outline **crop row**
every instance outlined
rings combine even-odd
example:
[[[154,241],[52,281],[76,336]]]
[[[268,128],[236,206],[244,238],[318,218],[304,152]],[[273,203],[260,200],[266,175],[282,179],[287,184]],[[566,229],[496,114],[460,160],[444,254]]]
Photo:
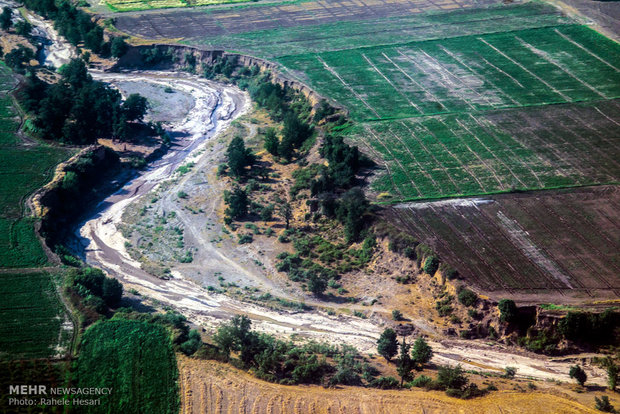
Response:
[[[562,25],[560,26],[401,44],[285,57],[278,59],[287,68],[304,72],[317,91],[331,97],[348,107],[356,119],[391,119],[441,113],[468,112],[511,107],[610,99],[620,96],[620,46],[584,26]]]
[[[360,124],[351,131],[349,139],[371,149],[380,165],[385,166],[386,173],[374,182],[376,192],[388,192],[402,199],[427,198],[491,193],[517,189],[545,188],[617,181],[620,174],[619,150],[617,145],[618,131],[613,129],[613,117],[620,115],[620,108],[615,100],[605,105],[563,105],[552,109],[532,108],[499,112],[491,116],[464,114],[436,116]]]
[[[55,355],[62,323],[64,319],[64,309],[56,293],[56,287],[50,274],[46,272],[34,272],[22,273],[3,273],[0,278],[0,354],[3,359],[36,358],[47,358]]]

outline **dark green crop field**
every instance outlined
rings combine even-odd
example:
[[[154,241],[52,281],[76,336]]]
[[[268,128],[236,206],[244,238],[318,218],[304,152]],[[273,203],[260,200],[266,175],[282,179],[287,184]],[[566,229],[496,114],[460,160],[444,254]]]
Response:
[[[71,337],[72,331],[71,321],[67,319],[64,308],[58,297],[57,288],[53,280],[54,276],[46,271],[17,271],[0,274],[0,360],[60,357],[64,356],[67,344]]]
[[[36,190],[46,184],[52,177],[55,166],[70,156],[72,151],[38,142],[23,143],[16,133],[20,123],[20,119],[9,94],[16,84],[16,80],[4,63],[0,61],[0,255],[0,268],[17,268],[41,266],[47,262],[47,258],[34,232],[34,220],[23,217],[25,199]]]
[[[176,361],[168,332],[160,326],[132,320],[112,320],[94,324],[84,334],[81,343],[76,375],[77,386],[86,388],[91,387],[111,387],[114,391],[108,396],[101,396],[101,406],[91,407],[84,412],[93,413],[177,413],[179,404]]]

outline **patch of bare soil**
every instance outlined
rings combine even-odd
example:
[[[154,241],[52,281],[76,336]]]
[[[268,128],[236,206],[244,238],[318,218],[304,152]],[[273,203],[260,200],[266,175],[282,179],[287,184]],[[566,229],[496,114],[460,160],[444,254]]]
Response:
[[[469,400],[461,400],[448,397],[442,392],[416,389],[399,391],[368,389],[357,387],[339,387],[335,389],[327,389],[317,386],[284,386],[261,381],[244,372],[225,364],[212,361],[194,360],[179,355],[179,364],[181,395],[181,410],[182,414],[231,412],[274,413],[410,413],[414,412],[433,413],[539,413],[593,413],[594,395],[600,396],[601,392],[582,394],[575,393],[568,388],[546,383],[539,384],[540,390],[526,390],[528,386],[524,383],[494,381],[501,389],[486,396]],[[613,395],[611,401],[618,405]]]

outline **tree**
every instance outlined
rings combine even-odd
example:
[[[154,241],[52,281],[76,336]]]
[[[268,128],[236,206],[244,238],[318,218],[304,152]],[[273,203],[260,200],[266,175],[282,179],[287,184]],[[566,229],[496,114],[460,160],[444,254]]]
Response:
[[[7,31],[12,25],[12,10],[10,7],[6,6],[3,9],[2,13],[0,15],[0,26],[2,30]]]
[[[460,303],[466,306],[470,307],[475,306],[478,300],[478,297],[475,292],[472,291],[468,289],[464,288],[458,293],[458,299]]]
[[[377,350],[379,354],[385,358],[388,362],[397,354],[398,350],[398,345],[396,332],[392,328],[388,328],[383,331],[377,343]]]
[[[28,22],[24,20],[20,20],[22,21],[18,21],[15,25],[15,30],[18,35],[26,37],[30,37],[30,34],[32,30],[32,25]]]
[[[579,385],[583,386],[587,379],[587,375],[585,371],[579,365],[575,365],[570,367],[569,374],[570,378],[575,379],[579,384]]]
[[[412,371],[414,367],[414,363],[410,355],[410,350],[411,346],[405,342],[405,338],[404,337],[400,346],[400,352],[399,357],[397,361],[397,374],[401,377],[401,381],[400,385],[402,386],[404,381],[409,381],[413,380]]]
[[[337,211],[337,218],[344,224],[345,237],[348,242],[354,242],[358,240],[366,219],[364,216],[368,209],[369,205],[362,190],[358,186],[346,192],[343,196]]]
[[[268,221],[272,220],[273,212],[274,212],[274,208],[273,204],[269,204],[269,205],[263,207],[260,212],[260,216],[262,221]]]
[[[327,287],[327,282],[319,276],[314,273],[311,273],[308,278],[307,285],[308,289],[314,294],[318,296],[319,295],[323,294]]]
[[[223,352],[228,357],[231,351],[239,351],[242,345],[248,342],[248,338],[250,334],[251,321],[246,315],[235,315],[230,322],[219,327],[213,339],[216,344]]]
[[[122,284],[116,279],[110,278],[104,278],[102,285],[102,299],[110,306],[114,306],[118,304],[122,298],[123,288]]]
[[[119,58],[124,55],[127,51],[129,46],[128,45],[122,37],[114,37],[111,42],[111,55],[116,58]]]
[[[22,45],[18,45],[18,47],[12,50],[5,55],[5,63],[13,70],[18,73],[24,73],[24,64],[29,62],[35,59],[34,53],[31,49],[26,47]]]
[[[509,323],[517,321],[518,311],[516,305],[514,301],[509,299],[501,299],[498,304],[498,308],[500,311],[500,321]]]
[[[189,333],[187,340],[180,344],[180,350],[186,355],[191,355],[195,353],[199,349],[202,344],[200,333],[196,329],[192,329]]]
[[[292,217],[292,209],[291,205],[287,202],[285,202],[280,205],[280,209],[279,211],[280,215],[285,222],[286,228],[287,229],[289,229],[290,223],[290,221]]]
[[[312,128],[303,122],[292,112],[288,112],[284,119],[282,133],[283,137],[283,141],[289,141],[293,148],[299,148],[303,143],[312,133]]]
[[[227,149],[228,165],[232,174],[237,177],[242,176],[245,172],[245,168],[254,162],[254,158],[250,150],[246,148],[243,139],[237,135],[230,143]]]
[[[265,133],[264,142],[264,146],[265,150],[274,156],[278,156],[278,151],[279,141],[274,128],[268,128]]]
[[[619,371],[620,371],[618,366],[612,361],[608,358],[608,362],[606,368],[608,385],[610,390],[615,391],[617,384]]]
[[[439,266],[439,262],[437,258],[436,257],[431,255],[426,258],[424,262],[423,267],[424,272],[430,275],[434,275],[437,270]]]
[[[239,187],[235,187],[232,192],[225,192],[224,197],[225,201],[228,205],[228,207],[225,211],[226,215],[232,219],[236,220],[246,215],[248,210],[248,198],[246,192]]]
[[[147,111],[149,106],[148,102],[146,98],[136,93],[130,94],[122,105],[123,112],[126,116],[126,121],[139,121],[143,118]]]
[[[463,368],[459,365],[453,368],[446,365],[439,368],[437,376],[437,383],[441,386],[446,389],[463,390],[467,384],[468,380],[464,373]]]
[[[431,359],[433,355],[432,349],[425,340],[424,338],[420,337],[414,342],[412,353],[412,359],[415,365],[416,370],[421,370],[424,365],[428,363]]]
[[[402,312],[398,310],[393,310],[392,313],[392,318],[394,321],[398,321],[402,320],[403,316]]]
[[[616,412],[613,406],[610,402],[608,396],[604,395],[599,399],[598,397],[595,397],[595,408],[600,411],[605,412],[612,413]]]

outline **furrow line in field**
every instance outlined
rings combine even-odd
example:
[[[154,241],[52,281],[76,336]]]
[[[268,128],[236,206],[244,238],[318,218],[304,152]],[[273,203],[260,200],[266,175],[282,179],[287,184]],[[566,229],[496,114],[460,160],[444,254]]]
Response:
[[[589,269],[591,275],[593,275],[609,289],[613,289],[613,288],[606,279],[602,278],[593,267],[579,256],[576,253],[572,247],[566,243],[562,241],[562,238],[556,237],[557,233],[552,230],[544,220],[540,220],[540,211],[533,213],[524,203],[518,206],[536,223],[555,239],[562,248],[562,251],[569,252],[571,256],[581,263],[583,267]],[[599,289],[601,288],[586,288],[582,282],[571,277],[572,282],[580,285],[589,290],[595,289]],[[560,263],[556,263],[557,266],[563,269],[565,273],[570,275],[570,272],[567,272]],[[542,206],[550,214],[549,210],[542,204],[537,204],[537,210]]]
[[[365,54],[361,52],[361,55],[366,61],[380,76],[384,78],[387,83],[402,97],[415,109],[421,114],[425,113],[414,103],[398,88],[383,74]]]
[[[365,128],[373,137],[376,141],[382,145],[391,156],[405,174],[411,183],[418,193],[418,194],[423,195],[419,188],[409,174],[407,169],[404,167],[400,161],[383,142],[374,132],[371,127],[365,126]]]
[[[382,118],[377,111],[373,107],[369,105],[367,101],[358,93],[332,68],[319,56],[317,54],[316,58],[319,62],[323,64],[326,70],[328,71],[334,76],[359,100],[379,118]]]
[[[400,195],[401,199],[405,199],[405,197],[396,184],[394,180],[394,176],[391,171],[388,162],[384,160],[381,154],[372,147],[361,134],[357,136],[361,140],[365,147],[367,147],[369,152],[370,153],[374,154],[374,158],[379,162],[382,162],[386,169],[394,190]]]
[[[401,121],[400,120],[400,124],[404,126],[410,133],[411,135],[421,146],[433,159],[437,165],[441,167],[445,174],[455,187],[459,193],[463,193],[463,191],[458,184],[452,177],[447,170],[443,164],[438,160],[433,152],[429,150],[420,138],[416,136],[415,132],[411,130],[405,122]],[[425,174],[429,176],[433,182],[439,189],[442,194],[443,192],[442,187],[438,185],[434,179],[433,179],[431,174],[424,170]]]
[[[550,89],[555,93],[563,98],[567,102],[572,102],[572,100],[554,87],[528,69],[520,63],[513,59],[497,48],[482,38],[478,37],[477,39],[485,44],[502,56],[542,83]]]
[[[492,63],[485,58],[480,53],[476,52],[475,51],[475,55],[487,65],[491,67],[498,72],[512,80],[515,84],[521,88],[525,89],[525,88],[517,79]],[[510,98],[519,105],[521,105],[520,103],[513,98]]]
[[[504,141],[497,137],[494,131],[478,119],[471,114],[468,116],[490,136],[494,138],[496,142],[499,142],[508,151],[512,154],[515,160],[516,160],[535,177],[540,187],[544,187],[543,183],[537,173],[520,158]],[[515,142],[520,145],[518,141]]]
[[[442,45],[439,45],[439,48],[445,53],[456,61],[472,73],[478,77],[482,79],[496,90],[502,94],[516,105],[520,106],[521,104],[500,88],[498,87],[491,81],[486,77],[482,76],[474,69],[470,66],[464,62],[455,54]],[[492,103],[491,106],[495,106]]]
[[[620,142],[618,139],[612,141],[607,138],[607,133],[601,132],[595,127],[591,125],[591,123],[585,120],[575,113],[570,116],[581,124],[582,124],[588,129],[594,132],[598,137],[612,148],[617,149]],[[607,157],[612,160],[616,166],[620,166],[616,161],[616,158]],[[605,151],[604,154],[608,155],[608,151]],[[600,152],[598,146],[594,146]]]
[[[620,72],[620,69],[619,69],[594,53],[586,48],[582,45],[571,38],[567,35],[561,32],[556,28],[555,27],[554,31],[563,38],[579,48],[583,50],[593,57],[615,70],[616,72]]]
[[[510,174],[526,188],[528,186],[522,181],[520,177],[515,174],[510,167],[505,161],[501,159],[484,143],[480,140],[478,136],[471,131],[461,120],[456,119],[456,121],[460,126],[477,140],[492,156],[510,172]]]
[[[430,135],[432,135],[435,139],[445,150],[476,182],[485,193],[488,192],[487,188],[483,184],[478,178],[471,170],[467,164],[462,161],[444,144],[442,140],[440,140],[432,130],[425,125],[421,123],[417,125],[419,125],[425,129]],[[450,128],[450,132],[454,134]],[[442,121],[443,126],[444,125]]]
[[[516,39],[525,47],[540,58],[546,61],[555,66],[570,77],[572,78],[603,98],[608,100],[607,96],[602,93],[588,83],[584,81],[561,66],[555,59],[551,58],[548,54],[525,41],[519,37],[515,35],[515,39]]]
[[[616,121],[612,118],[607,115],[601,111],[598,107],[594,106],[593,107],[594,109],[608,120],[615,124],[615,125],[620,126],[620,123]]]
[[[572,128],[564,128],[563,131],[575,137],[575,140],[580,143],[585,145],[588,149],[592,151],[596,151],[600,157],[609,160],[616,168],[620,169],[620,163],[614,158],[609,155],[608,152],[602,150],[581,137],[581,135],[573,131]],[[614,145],[610,143],[597,131],[575,115],[571,113],[571,117],[581,122],[586,128],[590,129],[595,132],[605,141],[613,146]],[[564,134],[555,134],[566,143],[572,146],[577,149],[576,153],[580,153],[579,149],[574,146],[573,142],[568,140],[564,139]],[[544,111],[542,115],[545,120],[552,121]],[[551,121],[550,124],[554,124]]]
[[[436,102],[443,107],[446,107],[441,102],[441,100],[429,90],[420,83],[415,80],[405,72],[394,62],[390,59],[387,55],[383,54],[386,58],[392,62],[400,71],[419,87],[427,94]],[[395,49],[399,54],[415,66],[419,71],[424,72],[415,61],[409,56],[403,53],[400,49]]]
[[[435,63],[435,64],[458,84],[463,84],[462,79],[457,76],[443,64],[434,57],[430,55],[424,50],[420,49],[420,50],[427,58]],[[486,96],[484,96],[474,89],[468,86],[465,87],[483,100],[485,100],[489,106],[493,106],[493,105]],[[476,110],[467,98],[462,97],[461,99],[468,104],[468,105],[472,110]],[[452,89],[449,85],[445,88],[448,90]]]

